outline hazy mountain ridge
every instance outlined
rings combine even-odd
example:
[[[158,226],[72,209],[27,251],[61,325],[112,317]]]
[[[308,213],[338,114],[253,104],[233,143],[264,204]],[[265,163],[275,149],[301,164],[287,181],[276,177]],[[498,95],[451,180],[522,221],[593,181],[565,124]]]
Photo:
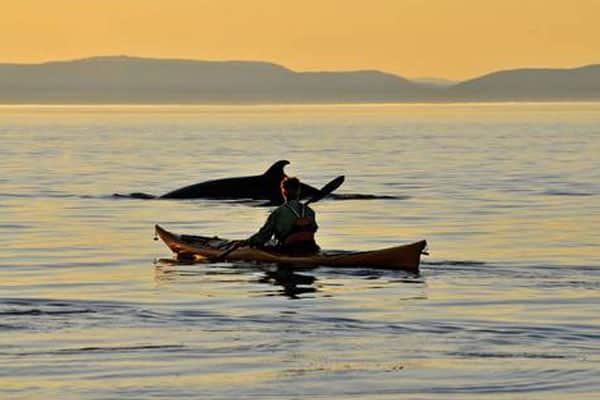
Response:
[[[499,71],[460,83],[452,87],[452,94],[458,98],[476,99],[520,100],[534,99],[572,99],[577,100],[600,99],[600,65],[590,65],[571,69],[563,69],[533,68]]]
[[[431,77],[420,77],[416,78],[412,78],[410,79],[412,82],[432,87],[446,88],[457,84],[460,82],[447,79]]]
[[[572,69],[525,69],[496,72],[449,86],[438,86],[406,79],[396,75],[374,70],[330,72],[296,72],[274,63],[250,61],[204,61],[110,56],[68,61],[59,61],[40,64],[0,64],[0,103],[147,103],[232,103],[389,102],[530,100],[581,100],[600,99],[600,64]]]

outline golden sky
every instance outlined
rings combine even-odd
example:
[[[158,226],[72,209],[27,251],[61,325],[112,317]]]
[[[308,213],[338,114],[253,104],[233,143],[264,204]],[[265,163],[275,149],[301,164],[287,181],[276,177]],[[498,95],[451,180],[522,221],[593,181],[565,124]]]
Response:
[[[0,0],[0,62],[27,63],[102,55],[119,55],[216,60],[255,60],[276,62],[298,71],[378,69],[408,77],[434,77],[464,79],[501,69],[524,67],[571,67],[600,62],[600,0]]]

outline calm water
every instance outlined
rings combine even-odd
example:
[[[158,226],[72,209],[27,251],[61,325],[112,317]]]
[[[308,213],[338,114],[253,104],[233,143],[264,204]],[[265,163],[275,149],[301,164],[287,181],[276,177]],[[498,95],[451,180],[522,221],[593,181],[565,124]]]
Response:
[[[0,107],[0,398],[37,398],[134,399],[162,398],[335,399],[482,399],[594,399],[600,392],[600,104],[314,106],[272,107]],[[243,204],[208,201],[151,201],[111,198],[113,192],[143,191],[158,194],[202,180],[259,173],[283,157],[292,162],[287,171],[318,187],[341,173],[348,177],[338,192],[371,193],[399,196],[400,200],[324,201],[315,205],[321,227],[318,241],[327,249],[371,249],[426,238],[431,246],[419,276],[394,271],[317,269],[302,272],[298,286],[282,280],[272,268],[228,264],[181,266],[154,262],[171,254],[162,243],[153,241],[153,223],[161,223],[175,231],[243,238],[258,228],[270,210]]]

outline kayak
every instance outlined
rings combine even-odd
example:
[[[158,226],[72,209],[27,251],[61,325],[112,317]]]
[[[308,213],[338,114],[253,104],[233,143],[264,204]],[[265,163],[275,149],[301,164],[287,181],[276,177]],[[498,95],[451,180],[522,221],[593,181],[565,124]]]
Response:
[[[322,252],[314,255],[304,256],[292,256],[265,249],[261,249],[244,246],[236,249],[223,258],[227,261],[251,261],[261,263],[273,263],[303,266],[354,267],[363,267],[402,270],[418,273],[421,254],[427,254],[425,251],[427,244],[426,240],[422,240],[409,244],[376,250],[355,252],[334,253]],[[232,246],[232,241],[216,237],[189,235],[183,235],[170,232],[159,225],[155,225],[155,232],[172,251],[176,254],[178,258],[188,260],[214,257],[220,255]]]

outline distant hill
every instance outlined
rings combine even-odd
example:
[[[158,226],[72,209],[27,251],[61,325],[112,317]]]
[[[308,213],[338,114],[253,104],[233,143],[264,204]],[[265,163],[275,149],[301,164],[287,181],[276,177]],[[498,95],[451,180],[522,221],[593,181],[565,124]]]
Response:
[[[288,103],[421,102],[563,100],[600,100],[600,65],[571,69],[526,69],[496,72],[482,77],[455,84],[443,80],[431,79],[411,81],[396,75],[373,70],[345,72],[296,72],[279,65],[265,62],[172,60],[116,56],[36,64],[0,64],[0,104],[95,104],[104,103],[125,104]]]
[[[119,56],[115,57],[101,57],[72,61],[28,65],[0,64],[0,103],[234,103],[257,102],[345,102],[402,101],[430,96],[431,91],[427,88],[397,76],[376,71],[336,72],[295,72],[276,64],[261,62],[235,61],[226,62],[152,59]]]
[[[455,85],[460,82],[439,78],[424,77],[420,77],[418,78],[412,78],[411,80],[412,82],[428,86],[435,87],[449,87]]]
[[[573,69],[521,69],[495,72],[481,77],[460,83],[450,88],[450,97],[454,99],[474,101],[497,100],[525,101],[532,100],[600,100],[600,65],[592,65]]]

